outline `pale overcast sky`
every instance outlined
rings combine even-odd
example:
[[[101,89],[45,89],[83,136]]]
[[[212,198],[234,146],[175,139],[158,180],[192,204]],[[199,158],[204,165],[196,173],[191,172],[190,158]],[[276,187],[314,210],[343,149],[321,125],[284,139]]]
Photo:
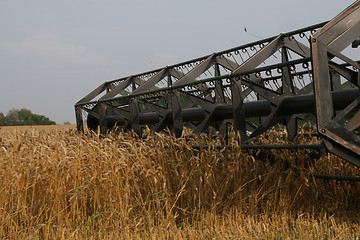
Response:
[[[173,64],[258,40],[257,38],[243,31],[245,26],[249,32],[262,37],[268,37],[329,20],[351,4],[352,0],[219,0],[184,0],[180,1],[166,0],[0,0],[0,112],[6,113],[13,108],[26,108],[37,114],[45,115],[60,124],[66,121],[75,122],[73,104],[90,92],[103,82]]]

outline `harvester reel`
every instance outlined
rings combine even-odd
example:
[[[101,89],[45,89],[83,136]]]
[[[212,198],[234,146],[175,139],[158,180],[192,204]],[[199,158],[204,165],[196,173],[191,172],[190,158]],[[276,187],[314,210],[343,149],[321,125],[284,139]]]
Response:
[[[100,132],[104,134],[115,128],[125,131],[132,130],[141,135],[143,127],[148,127],[152,130],[158,132],[168,128],[178,137],[182,134],[184,126],[190,128],[197,134],[213,129],[219,135],[226,138],[231,128],[239,134],[241,143],[244,146],[279,124],[286,127],[290,141],[297,136],[299,125],[308,122],[317,124],[320,136],[329,151],[360,167],[360,143],[358,129],[360,125],[360,117],[359,106],[360,102],[358,62],[345,54],[343,50],[356,45],[360,34],[360,17],[359,0],[328,23],[322,23],[230,49],[159,69],[106,82],[101,85],[78,102],[75,107],[78,130],[82,131],[85,118],[89,128],[93,130],[100,128]]]

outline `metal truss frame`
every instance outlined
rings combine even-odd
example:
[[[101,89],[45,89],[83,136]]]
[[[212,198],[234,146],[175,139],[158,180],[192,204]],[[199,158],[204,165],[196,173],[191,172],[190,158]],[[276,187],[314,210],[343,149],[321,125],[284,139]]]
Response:
[[[325,143],[328,149],[332,152],[347,159],[356,165],[360,167],[360,139],[359,135],[356,131],[360,126],[360,97],[356,98],[341,111],[337,113],[334,110],[334,103],[332,102],[330,69],[337,72],[344,77],[356,88],[360,87],[359,63],[342,54],[342,51],[360,36],[360,2],[357,1],[333,19],[311,37],[312,46],[314,81],[316,103],[317,121],[319,132],[323,137]],[[334,63],[335,58],[352,68],[346,68]]]
[[[359,0],[328,23],[322,23],[230,49],[159,69],[106,82],[102,84],[75,104],[77,127],[82,132],[84,121],[93,130],[100,126],[100,131],[104,134],[116,126],[118,130],[133,130],[141,135],[143,127],[147,126],[154,131],[162,131],[168,127],[178,138],[182,134],[184,126],[192,128],[195,133],[208,132],[211,128],[222,136],[227,136],[230,124],[238,134],[242,143],[246,143],[265,133],[274,125],[281,124],[286,127],[290,140],[296,138],[299,122],[309,121],[316,123],[328,150],[359,166],[360,144],[359,138],[360,116],[359,108],[360,101],[358,63],[341,52],[360,36],[360,19]]]

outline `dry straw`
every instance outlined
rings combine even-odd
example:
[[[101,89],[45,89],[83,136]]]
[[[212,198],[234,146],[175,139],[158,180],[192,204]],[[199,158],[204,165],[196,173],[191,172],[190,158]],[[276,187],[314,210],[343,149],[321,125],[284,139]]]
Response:
[[[133,133],[103,136],[93,133],[78,134],[74,129],[52,129],[44,130],[31,128],[24,131],[3,131],[0,140],[0,178],[2,183],[0,193],[0,236],[5,239],[117,239],[121,238],[168,239],[194,239],[203,238],[212,239],[287,238],[292,239],[308,237],[319,239],[327,238],[352,239],[359,237],[359,183],[340,182],[317,180],[312,177],[312,173],[359,175],[358,169],[333,156],[325,155],[316,160],[310,157],[313,153],[308,150],[271,150],[265,154],[255,152],[250,154],[239,150],[236,139],[229,140],[233,148],[215,149],[210,146],[221,143],[204,135],[188,137],[192,134],[187,132],[182,138],[176,139],[167,134],[151,133],[148,129],[142,140]],[[262,138],[263,143],[283,144],[287,136],[274,133]],[[303,136],[297,139],[297,143],[316,142],[314,138]],[[192,149],[192,145],[205,146],[200,149]],[[271,161],[262,156],[272,156]]]

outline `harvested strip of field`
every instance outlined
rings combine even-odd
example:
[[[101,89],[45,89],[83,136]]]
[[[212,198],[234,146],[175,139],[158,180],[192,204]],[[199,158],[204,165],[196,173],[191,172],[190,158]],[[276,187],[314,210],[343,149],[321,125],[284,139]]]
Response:
[[[333,156],[325,155],[318,160],[308,159],[313,153],[307,150],[271,150],[269,154],[252,155],[230,148],[219,150],[208,147],[193,150],[192,145],[209,146],[221,143],[202,135],[188,139],[176,139],[164,134],[148,134],[142,140],[131,134],[101,137],[95,133],[78,134],[74,129],[45,129],[31,128],[25,131],[2,131],[0,139],[0,178],[2,183],[0,191],[0,237],[7,239],[39,238],[44,239],[121,239],[125,238],[164,239],[233,239],[310,238],[321,239],[326,238],[357,239],[360,231],[359,220],[360,214],[359,183],[317,180],[312,177],[312,173],[358,175],[360,170]],[[281,143],[281,137],[269,137],[262,139],[266,143]],[[237,146],[237,141],[230,141],[230,145]],[[268,160],[263,156],[271,156],[277,158]],[[298,139],[301,144],[306,139]]]

